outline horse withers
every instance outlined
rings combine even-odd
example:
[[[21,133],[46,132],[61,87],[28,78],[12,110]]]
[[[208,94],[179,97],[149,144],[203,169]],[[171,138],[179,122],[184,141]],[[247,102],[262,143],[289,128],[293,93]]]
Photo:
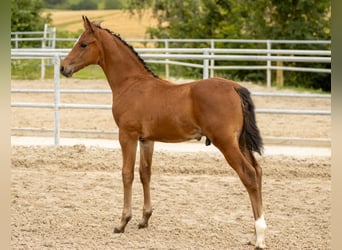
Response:
[[[83,16],[83,21],[85,30],[61,64],[60,72],[67,77],[71,77],[74,73],[91,64],[98,64],[103,70],[112,91],[112,113],[119,130],[119,141],[121,146],[123,162],[122,169],[122,176],[124,191],[124,201],[121,222],[114,230],[115,233],[123,233],[127,224],[132,216],[132,186],[137,145],[140,144],[140,164],[139,171],[144,193],[143,216],[138,228],[147,228],[149,219],[152,214],[150,191],[151,166],[154,147],[154,141],[167,142],[181,142],[194,139],[200,140],[205,135],[207,145],[212,143],[220,150],[229,164],[236,172],[246,188],[249,195],[255,220],[256,248],[265,248],[265,235],[266,227],[262,206],[262,171],[252,152],[262,153],[262,139],[256,124],[254,105],[248,90],[235,82],[220,78],[213,78],[182,84],[177,84],[161,79],[152,72],[133,48],[124,41],[120,36],[89,21],[87,17]]]

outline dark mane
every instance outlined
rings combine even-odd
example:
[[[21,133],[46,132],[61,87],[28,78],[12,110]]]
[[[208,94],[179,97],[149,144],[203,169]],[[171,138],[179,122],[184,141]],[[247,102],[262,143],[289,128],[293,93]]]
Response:
[[[121,37],[119,34],[115,33],[110,30],[106,28],[102,28],[99,23],[93,22],[94,25],[99,28],[106,31],[112,35],[117,38],[126,46],[132,51],[144,66],[147,71],[151,73],[154,77],[159,78],[158,75],[157,75],[148,67],[146,63],[135,50],[134,48],[123,39]]]

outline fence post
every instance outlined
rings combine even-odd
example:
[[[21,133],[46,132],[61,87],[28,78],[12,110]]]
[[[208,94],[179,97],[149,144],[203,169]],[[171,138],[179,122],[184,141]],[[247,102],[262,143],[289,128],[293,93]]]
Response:
[[[18,44],[18,40],[19,36],[16,32],[15,37],[15,48],[18,49],[19,45]]]
[[[271,61],[269,58],[267,61],[267,87],[271,87]],[[267,56],[270,57],[271,55],[270,51],[271,49],[271,41],[269,40],[267,40],[267,51],[268,49]]]
[[[216,60],[212,59],[210,61],[210,77],[214,77],[214,69],[215,61]],[[215,43],[214,39],[211,39],[211,48],[212,50],[215,49]],[[214,56],[214,52],[212,52],[211,55]]]
[[[46,24],[44,24],[44,30],[42,42],[42,46],[41,46],[43,50],[46,46],[46,42],[48,29],[48,25]],[[42,58],[41,61],[41,79],[42,81],[45,77],[45,58]]]
[[[60,116],[59,112],[60,98],[60,57],[57,53],[54,57],[54,146],[58,146],[60,142]]]
[[[50,28],[49,37],[49,42],[48,47],[51,48],[55,48],[56,46],[56,27],[52,27]]]
[[[203,62],[203,79],[207,79],[209,75],[209,61],[208,59],[204,59]],[[206,48],[203,52],[204,57],[205,56],[208,56],[209,54],[208,50]]]
[[[166,59],[165,68],[165,75],[166,79],[169,79],[169,65],[168,63],[169,59]],[[169,42],[167,39],[164,41],[165,47],[165,49],[168,49],[169,47]],[[167,55],[170,53],[166,52],[166,56]]]

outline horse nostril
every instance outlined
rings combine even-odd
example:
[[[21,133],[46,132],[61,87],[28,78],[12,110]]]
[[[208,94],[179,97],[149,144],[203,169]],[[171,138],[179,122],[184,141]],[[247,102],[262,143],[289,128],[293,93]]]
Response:
[[[63,72],[64,70],[64,66],[60,66],[60,72]]]

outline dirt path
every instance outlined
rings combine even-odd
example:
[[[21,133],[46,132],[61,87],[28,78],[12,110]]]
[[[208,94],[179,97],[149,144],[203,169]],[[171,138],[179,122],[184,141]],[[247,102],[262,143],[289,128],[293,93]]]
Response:
[[[152,189],[153,212],[149,228],[138,230],[137,225],[141,216],[142,200],[142,191],[137,171],[134,184],[133,207],[133,217],[124,234],[112,234],[113,227],[120,221],[123,196],[120,171],[121,155],[119,149],[105,149],[77,145],[60,147],[31,147],[13,146],[12,169],[12,204],[11,208],[12,248],[17,249],[254,249],[248,243],[253,237],[253,221],[251,208],[247,194],[235,173],[228,167],[220,154],[210,152],[192,153],[156,152],[153,164]],[[330,244],[331,195],[330,158],[326,157],[305,158],[301,157],[270,156],[258,158],[264,170],[264,203],[265,215],[268,225],[267,241],[268,249],[331,249]]]

